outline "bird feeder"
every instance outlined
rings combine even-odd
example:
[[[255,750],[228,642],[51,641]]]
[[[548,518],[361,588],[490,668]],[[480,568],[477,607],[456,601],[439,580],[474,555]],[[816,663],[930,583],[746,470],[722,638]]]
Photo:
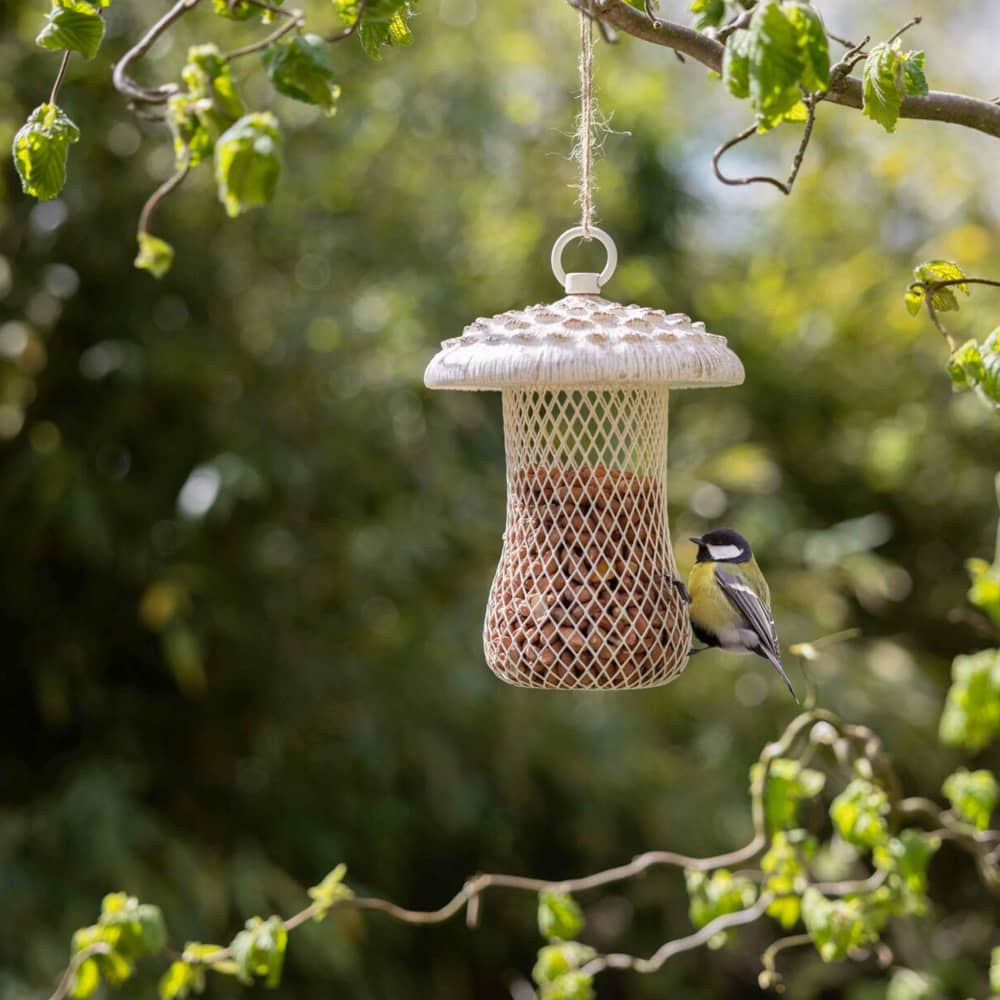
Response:
[[[685,596],[677,578],[668,525],[667,468],[668,401],[670,389],[737,385],[744,381],[743,365],[724,340],[685,315],[607,301],[599,293],[616,269],[617,251],[611,238],[599,228],[589,231],[608,251],[603,273],[565,273],[560,259],[567,243],[585,233],[579,226],[561,235],[552,250],[552,269],[567,293],[560,301],[475,320],[460,337],[444,341],[425,371],[425,383],[430,389],[497,390],[502,396],[507,476],[507,516],[499,564],[489,594],[483,633],[487,666],[503,680],[517,686],[548,689],[635,689],[665,684],[680,674],[689,658],[691,635]]]

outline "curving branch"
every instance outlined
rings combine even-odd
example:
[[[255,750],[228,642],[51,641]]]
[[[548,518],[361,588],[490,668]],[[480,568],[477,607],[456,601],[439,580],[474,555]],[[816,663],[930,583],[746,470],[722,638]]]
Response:
[[[132,65],[146,54],[152,46],[176,21],[198,5],[201,0],[177,0],[171,8],[151,26],[138,42],[124,54],[115,66],[113,72],[113,81],[115,88],[138,104],[164,104],[178,89],[177,84],[169,84],[150,89],[142,87],[133,80],[129,72]]]
[[[651,17],[622,0],[594,0],[597,15],[625,33],[642,40],[670,48],[701,63],[710,69],[721,72],[724,45],[709,35],[686,26],[657,17]],[[932,91],[926,95],[908,96],[903,99],[900,111],[901,118],[950,123],[1000,138],[1000,104],[979,98],[941,91]],[[857,79],[846,74],[832,81],[830,89],[823,97],[824,101],[856,109],[862,109],[862,83]]]

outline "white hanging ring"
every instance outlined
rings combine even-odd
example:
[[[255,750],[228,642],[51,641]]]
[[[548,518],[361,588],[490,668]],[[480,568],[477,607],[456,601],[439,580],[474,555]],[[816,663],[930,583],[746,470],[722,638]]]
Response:
[[[563,285],[567,292],[576,292],[586,294],[598,294],[601,287],[608,282],[616,270],[618,257],[617,248],[611,236],[599,227],[591,227],[588,234],[581,225],[567,230],[558,237],[553,246],[551,257],[551,266],[556,279]],[[583,273],[585,274],[572,273],[568,275],[562,265],[562,255],[567,245],[576,238],[596,238],[604,247],[607,253],[605,268],[599,274]]]

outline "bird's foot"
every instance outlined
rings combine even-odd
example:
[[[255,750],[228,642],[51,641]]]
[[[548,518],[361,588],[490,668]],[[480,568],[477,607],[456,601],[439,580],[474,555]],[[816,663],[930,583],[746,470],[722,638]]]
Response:
[[[685,603],[689,605],[691,604],[691,596],[684,582],[678,577],[672,575],[671,580],[672,584],[678,592]]]

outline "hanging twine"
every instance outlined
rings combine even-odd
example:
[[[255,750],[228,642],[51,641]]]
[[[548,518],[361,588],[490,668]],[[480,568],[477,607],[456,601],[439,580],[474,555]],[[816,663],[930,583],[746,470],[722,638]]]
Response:
[[[593,21],[581,5],[579,17],[580,29],[580,53],[579,66],[581,111],[578,117],[574,156],[578,160],[580,169],[579,192],[579,202],[581,209],[581,226],[585,239],[591,239],[594,209],[593,202],[593,166],[595,146],[594,133],[595,106],[593,95],[594,58]]]

